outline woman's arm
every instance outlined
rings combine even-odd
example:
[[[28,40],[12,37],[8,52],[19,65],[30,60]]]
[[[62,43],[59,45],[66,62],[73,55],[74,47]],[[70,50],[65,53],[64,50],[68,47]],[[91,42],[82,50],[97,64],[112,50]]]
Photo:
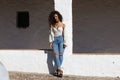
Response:
[[[67,41],[67,37],[66,28],[65,24],[63,24],[63,31],[64,43],[65,48],[67,46],[67,42],[65,41]]]
[[[49,45],[51,49],[52,47],[52,43],[54,39],[54,33],[52,29],[52,25],[49,29]]]

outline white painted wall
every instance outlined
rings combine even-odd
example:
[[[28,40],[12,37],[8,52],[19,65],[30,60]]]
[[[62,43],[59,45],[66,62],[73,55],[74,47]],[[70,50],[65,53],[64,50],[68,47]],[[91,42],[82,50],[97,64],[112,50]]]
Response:
[[[80,54],[78,55],[72,54],[72,0],[63,0],[63,3],[62,0],[55,0],[55,9],[61,12],[64,18],[64,23],[66,24],[68,32],[68,43],[69,43],[67,48],[66,49],[64,57],[64,64],[63,62],[64,74],[67,75],[73,75],[90,76],[105,76],[114,77],[119,76],[120,72],[120,55],[94,55],[96,54],[92,55],[86,54],[85,53],[81,55]],[[53,59],[53,55],[51,51],[33,50],[0,50],[0,61],[4,64],[8,71],[14,71],[27,72],[44,73],[48,73],[53,71],[53,66],[54,64]]]
[[[111,77],[115,77],[119,76],[120,72],[120,55],[90,55],[85,54],[81,55],[72,55],[64,56],[64,64],[63,62],[64,74],[67,75],[77,75],[86,76],[90,76]],[[38,50],[0,50],[0,61],[4,64],[8,71],[12,71],[29,72],[40,73],[44,73],[48,74],[49,72],[49,68],[52,72],[53,70],[52,63],[54,64],[52,56],[52,53],[50,53]]]
[[[0,61],[0,80],[9,80],[9,77],[8,72],[2,63]]]
[[[72,27],[72,0],[54,0],[55,6],[55,10],[59,11],[62,15],[63,17],[63,24],[64,22],[66,26],[67,38],[67,43],[68,47],[67,47],[65,52],[68,56],[70,54],[71,56],[72,52],[72,45],[73,47],[72,40],[72,34],[73,36]]]

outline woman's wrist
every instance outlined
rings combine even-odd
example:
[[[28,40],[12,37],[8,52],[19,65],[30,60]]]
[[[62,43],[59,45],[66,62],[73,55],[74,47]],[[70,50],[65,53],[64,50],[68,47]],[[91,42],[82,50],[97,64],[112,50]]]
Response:
[[[49,42],[49,44],[52,44],[52,42]]]

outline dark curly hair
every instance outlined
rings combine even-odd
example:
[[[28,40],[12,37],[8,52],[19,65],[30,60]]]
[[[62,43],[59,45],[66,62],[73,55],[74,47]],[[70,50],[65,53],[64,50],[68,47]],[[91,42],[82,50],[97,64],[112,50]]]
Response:
[[[63,19],[61,14],[57,11],[52,11],[49,15],[48,22],[49,20],[49,25],[55,25],[57,23],[54,17],[55,14],[57,14],[60,21],[62,22],[62,18]]]

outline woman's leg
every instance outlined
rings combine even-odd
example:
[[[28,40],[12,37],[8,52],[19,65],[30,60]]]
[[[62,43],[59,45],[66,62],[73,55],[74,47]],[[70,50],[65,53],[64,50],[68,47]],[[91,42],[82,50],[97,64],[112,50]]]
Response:
[[[62,37],[58,37],[56,41],[56,38],[53,43],[53,49],[55,56],[55,63],[57,67],[57,76],[62,77],[63,73],[62,69],[61,71],[61,67],[63,60],[63,54],[64,50],[63,45],[63,38]]]
[[[56,37],[53,43],[53,46],[54,58],[55,63],[58,69],[59,67],[60,69],[60,65],[59,54],[59,50],[58,41]]]
[[[59,57],[60,65],[60,69],[58,69],[58,76],[61,77],[63,76],[63,72],[61,68],[61,66],[63,62],[63,54],[64,50],[63,45],[63,37],[60,37],[60,41],[58,46],[59,48]]]
[[[59,45],[59,53],[60,65],[61,66],[63,62],[63,54],[64,52],[63,43],[62,41]]]
[[[58,69],[62,68],[61,67],[61,64],[59,56],[59,53],[53,53],[56,55],[54,57],[55,63]]]
[[[63,55],[59,55],[60,67],[62,65],[63,61]]]

